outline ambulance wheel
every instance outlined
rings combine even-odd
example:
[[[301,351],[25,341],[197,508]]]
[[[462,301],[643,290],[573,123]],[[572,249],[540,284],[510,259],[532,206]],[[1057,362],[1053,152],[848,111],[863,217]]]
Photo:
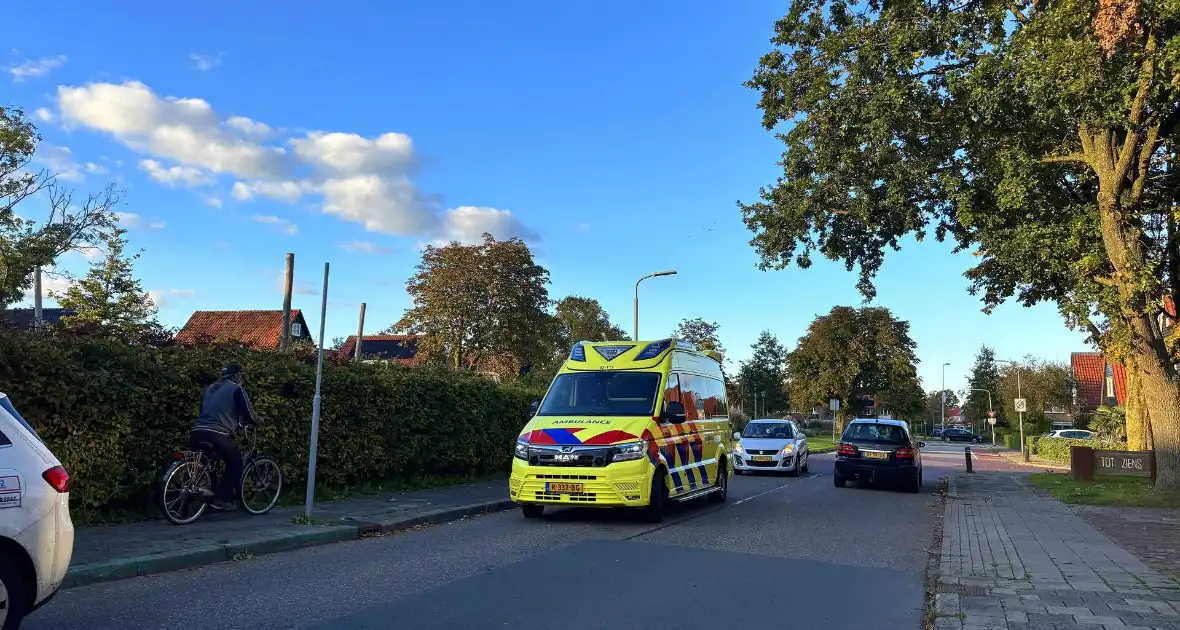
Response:
[[[643,516],[646,521],[653,523],[659,523],[663,521],[665,512],[665,505],[668,496],[667,479],[666,473],[661,468],[653,477],[649,497],[649,504],[643,509]]]

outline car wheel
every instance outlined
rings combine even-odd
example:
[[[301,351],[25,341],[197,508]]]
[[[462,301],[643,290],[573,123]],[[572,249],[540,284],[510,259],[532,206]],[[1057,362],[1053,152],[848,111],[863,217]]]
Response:
[[[792,477],[798,477],[800,474],[801,460],[797,459],[792,469],[788,471],[788,475]]]
[[[843,475],[838,472],[834,472],[833,475],[834,486],[838,488],[844,488],[846,485],[846,481]]]
[[[722,503],[726,501],[728,489],[728,464],[723,458],[719,464],[717,480],[715,486],[721,489],[712,492],[708,495],[709,501],[715,503]]]
[[[649,497],[649,504],[643,510],[643,515],[645,520],[651,523],[659,523],[663,521],[665,512],[665,504],[668,494],[667,481],[667,473],[659,469],[652,479]]]
[[[922,479],[921,473],[919,472],[906,484],[908,492],[913,493],[918,493],[921,491]]]
[[[24,616],[28,613],[26,585],[13,558],[0,557],[0,630],[16,630],[20,625]]]
[[[521,508],[523,516],[528,519],[537,519],[543,516],[545,507],[543,505],[535,504],[523,504]]]
[[[741,469],[735,467],[734,470],[734,474],[737,475],[743,475],[745,471]]]
[[[951,441],[949,437],[943,437],[943,441],[947,443],[948,443]]]
[[[809,452],[805,452],[805,457],[803,461],[803,472],[808,474],[809,470]]]

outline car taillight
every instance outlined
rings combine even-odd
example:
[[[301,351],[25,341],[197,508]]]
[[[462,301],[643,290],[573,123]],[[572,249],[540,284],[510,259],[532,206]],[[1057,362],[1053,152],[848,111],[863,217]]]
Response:
[[[51,486],[59,493],[65,493],[69,492],[69,476],[66,470],[62,466],[57,466],[45,471],[42,476],[46,481]]]
[[[175,461],[180,461],[184,459],[186,455],[182,452],[174,452],[172,455],[172,460]]]
[[[841,443],[838,448],[838,455],[843,455],[847,456],[856,454],[856,449],[853,445],[845,443]]]
[[[913,449],[907,448],[899,448],[895,453],[896,459],[914,459],[914,453]]]

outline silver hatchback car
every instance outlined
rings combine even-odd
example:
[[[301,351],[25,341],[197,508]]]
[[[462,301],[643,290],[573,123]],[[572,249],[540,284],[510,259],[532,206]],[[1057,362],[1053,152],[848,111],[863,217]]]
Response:
[[[734,462],[734,469],[737,474],[760,471],[769,472],[787,472],[793,475],[797,475],[808,470],[809,456],[806,437],[795,422],[790,420],[776,419],[756,419],[749,422],[742,433],[735,433],[734,438],[738,441],[733,448]]]

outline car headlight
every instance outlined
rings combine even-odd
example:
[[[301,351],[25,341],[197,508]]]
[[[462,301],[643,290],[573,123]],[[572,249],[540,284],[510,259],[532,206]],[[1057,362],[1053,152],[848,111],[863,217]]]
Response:
[[[612,460],[613,462],[630,461],[640,459],[646,456],[647,452],[647,440],[638,441],[615,445]]]
[[[744,454],[744,449],[740,443],[736,443],[738,444],[734,444],[733,448],[734,452],[740,454]]]
[[[788,444],[782,449],[781,453],[784,455],[789,455],[793,454],[795,449],[795,445],[793,444]]]
[[[527,461],[529,457],[529,444],[527,440],[523,439],[518,439],[515,446],[514,457]]]

